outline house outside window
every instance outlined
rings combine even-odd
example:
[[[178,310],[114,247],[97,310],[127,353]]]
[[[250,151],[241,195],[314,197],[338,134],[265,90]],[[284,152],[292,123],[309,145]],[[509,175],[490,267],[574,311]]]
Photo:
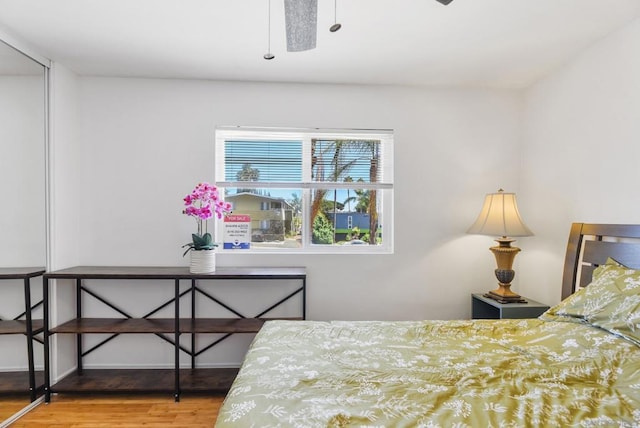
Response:
[[[393,249],[393,132],[386,130],[334,130],[219,127],[216,131],[215,151],[216,155],[215,170],[216,183],[224,192],[225,199],[234,205],[234,214],[247,215],[251,218],[251,252],[342,253],[391,253]],[[222,222],[218,222],[217,236],[222,236]]]

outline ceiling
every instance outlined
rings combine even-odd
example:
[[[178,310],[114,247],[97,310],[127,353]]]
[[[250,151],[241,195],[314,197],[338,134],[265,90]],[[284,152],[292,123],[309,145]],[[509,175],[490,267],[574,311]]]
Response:
[[[337,0],[337,20],[343,28],[334,34],[327,30],[334,22],[334,0],[318,0],[318,38],[316,50],[286,53],[283,0],[271,0],[271,50],[276,59],[267,61],[262,58],[268,49],[268,0],[0,0],[0,28],[9,34],[26,41],[34,50],[82,75],[293,82],[522,88],[532,84],[608,34],[640,16],[640,0],[455,0],[447,7],[433,0]]]

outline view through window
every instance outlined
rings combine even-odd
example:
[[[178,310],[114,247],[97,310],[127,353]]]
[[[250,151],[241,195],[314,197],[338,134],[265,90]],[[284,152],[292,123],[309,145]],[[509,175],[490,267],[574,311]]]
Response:
[[[233,213],[223,222],[219,222],[217,241],[224,241],[224,248],[232,250],[309,252],[392,252],[393,246],[393,133],[389,131],[290,129],[223,127],[216,129],[216,161],[215,170],[216,184],[223,190],[225,200],[233,205]]]

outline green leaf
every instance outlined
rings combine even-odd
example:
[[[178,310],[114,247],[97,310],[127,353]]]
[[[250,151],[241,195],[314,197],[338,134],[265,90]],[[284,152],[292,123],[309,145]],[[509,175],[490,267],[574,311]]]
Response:
[[[205,245],[211,246],[213,243],[212,235],[209,233],[205,233],[203,236],[203,238]]]
[[[196,234],[192,234],[193,243],[189,244],[190,248],[187,252],[190,250],[211,250],[215,248],[218,244],[213,243],[212,237],[210,233],[206,233],[202,236]]]

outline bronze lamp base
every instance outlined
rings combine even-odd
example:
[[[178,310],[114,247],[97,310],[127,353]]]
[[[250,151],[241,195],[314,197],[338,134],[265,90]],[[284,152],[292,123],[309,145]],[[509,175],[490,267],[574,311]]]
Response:
[[[519,247],[512,247],[510,244],[516,240],[504,236],[495,240],[500,244],[490,248],[496,259],[498,268],[494,270],[497,279],[499,287],[487,293],[483,296],[496,300],[501,303],[527,303],[527,301],[510,289],[511,283],[516,273],[512,268],[513,262],[517,253],[521,251]]]

